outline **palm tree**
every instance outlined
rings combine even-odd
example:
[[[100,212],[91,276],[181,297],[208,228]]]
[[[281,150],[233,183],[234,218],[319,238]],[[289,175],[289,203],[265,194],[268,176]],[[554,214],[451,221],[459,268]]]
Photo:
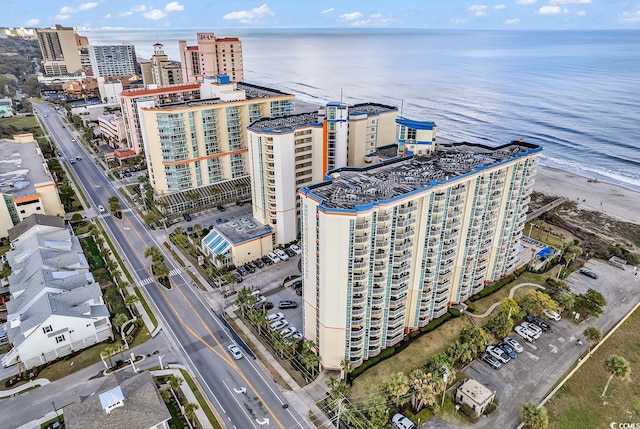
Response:
[[[140,300],[137,295],[133,294],[131,295],[127,295],[124,301],[125,306],[128,308],[132,315],[136,314],[135,313],[134,310],[134,306],[137,302],[141,301]]]
[[[236,303],[240,310],[242,315],[244,316],[249,308],[252,308],[257,302],[257,298],[253,295],[251,290],[247,287],[243,287],[237,294]]]
[[[125,337],[123,331],[123,326],[129,319],[126,315],[122,313],[118,313],[114,318],[113,322],[120,332],[121,337],[124,339]]]
[[[129,285],[127,282],[121,282],[123,283],[118,282],[117,285],[117,289],[124,301],[125,297],[125,292],[126,292]]]
[[[183,379],[174,375],[171,375],[167,377],[166,382],[167,382],[174,393],[175,394],[177,394],[177,390],[184,381]]]
[[[348,359],[344,358],[340,363],[341,371],[341,379],[346,379],[351,372],[352,372],[354,368],[352,362]]]
[[[468,343],[463,343],[456,339],[456,342],[449,348],[448,353],[456,363],[460,363],[465,364],[472,361],[474,358],[473,350],[469,347]]]
[[[116,353],[116,349],[117,350],[115,346],[107,346],[102,350],[100,354],[101,358],[107,358],[109,361],[109,367],[113,367],[112,356]]]
[[[413,410],[417,413],[426,406],[432,406],[436,403],[439,386],[442,382],[438,383],[433,377],[431,373],[426,373],[421,369],[418,368],[412,371],[409,375],[409,384],[412,390],[411,401]]]
[[[285,350],[287,350],[289,345],[286,338],[284,337],[280,331],[278,331],[272,335],[273,341],[273,346],[275,350],[275,351],[279,353],[281,359],[284,359],[284,354]]]
[[[631,369],[628,361],[624,357],[616,355],[612,355],[609,359],[606,360],[604,365],[606,370],[610,373],[610,375],[600,398],[604,398],[605,395],[610,383],[614,376],[622,380],[628,377],[631,373]]]
[[[191,421],[193,423],[195,423],[195,411],[199,409],[200,408],[198,404],[194,403],[189,403],[184,406],[184,413],[185,417]]]
[[[533,403],[526,403],[521,407],[520,414],[521,419],[525,429],[548,429],[548,417],[546,409],[537,405]]]
[[[597,328],[593,326],[589,326],[591,327],[587,327],[584,331],[583,334],[589,343],[589,355],[591,355],[591,351],[592,345],[596,344],[602,339],[602,335],[601,331]]]
[[[327,386],[329,389],[329,394],[332,399],[342,398],[345,397],[349,390],[349,387],[344,380],[339,379],[335,376],[331,376],[327,382]]]
[[[399,408],[400,407],[407,402],[410,388],[409,379],[403,372],[395,372],[382,384],[382,389],[386,394],[394,405]]]

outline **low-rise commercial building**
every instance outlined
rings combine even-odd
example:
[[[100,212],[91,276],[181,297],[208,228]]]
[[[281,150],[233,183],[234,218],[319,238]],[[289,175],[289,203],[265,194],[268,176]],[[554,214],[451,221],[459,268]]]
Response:
[[[488,405],[492,403],[495,398],[495,391],[490,390],[480,383],[473,379],[468,379],[461,385],[460,385],[456,391],[455,398],[457,403],[465,404],[475,411],[478,416],[484,413]]]

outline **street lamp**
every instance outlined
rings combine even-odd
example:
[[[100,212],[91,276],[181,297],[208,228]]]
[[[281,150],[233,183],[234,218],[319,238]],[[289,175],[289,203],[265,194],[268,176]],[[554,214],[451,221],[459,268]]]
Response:
[[[61,424],[60,417],[58,413],[58,411],[55,405],[54,401],[51,402],[54,409],[54,413],[55,412],[58,423]]]

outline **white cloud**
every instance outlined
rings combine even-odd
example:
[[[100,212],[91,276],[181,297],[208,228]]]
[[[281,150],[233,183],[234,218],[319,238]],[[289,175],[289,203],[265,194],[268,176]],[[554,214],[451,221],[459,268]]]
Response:
[[[519,5],[530,5],[536,3],[537,0],[518,0],[515,2]]]
[[[152,9],[152,8],[145,5],[139,5],[131,8],[130,11],[134,13],[140,12],[144,12]]]
[[[552,5],[557,5],[576,4],[589,4],[593,1],[591,0],[549,0],[549,4]]]
[[[35,26],[39,23],[39,19],[33,18],[35,19],[31,19],[25,22],[24,26],[27,27]]]
[[[360,27],[364,27],[366,26],[371,27],[375,27],[386,26],[400,22],[399,20],[391,17],[386,17],[380,13],[374,13],[369,15],[364,19],[360,19],[354,20],[351,24],[351,26]]]
[[[516,24],[520,22],[520,19],[518,18],[510,18],[512,19],[507,19],[503,22],[505,22],[505,24],[511,25]]]
[[[75,12],[74,8],[67,6],[63,6],[60,10],[59,14],[70,14]]]
[[[340,18],[347,20],[356,20],[364,16],[363,15],[361,12],[356,12],[358,11],[355,12],[347,13],[340,16]]]
[[[109,19],[113,16],[109,13],[105,15],[104,19]]]
[[[253,24],[260,23],[262,19],[270,16],[274,16],[276,14],[272,11],[271,11],[267,4],[264,4],[259,7],[248,10],[242,11],[231,12],[224,15],[222,19],[229,20],[236,20],[241,23],[248,24]]]
[[[76,9],[77,11],[88,10],[92,9],[98,6],[98,3],[96,2],[87,2],[89,3],[84,3],[82,4]]]
[[[152,9],[152,10],[142,13],[142,16],[147,19],[152,20],[159,20],[167,16],[167,13],[159,9]]]
[[[502,4],[497,4],[499,5],[495,5],[494,4],[493,9],[499,10],[502,10],[506,8],[506,5]]]
[[[583,10],[579,11],[578,12],[577,10],[576,15],[581,16],[586,16],[587,12]]]
[[[60,8],[59,15],[61,16],[73,14],[81,11],[88,10],[92,9],[98,6],[98,3],[94,2],[89,2],[81,4],[76,8],[75,8],[68,6],[64,6]]]
[[[321,12],[322,15],[326,15],[331,13],[335,11],[335,8],[331,7],[331,8],[326,9]]]
[[[59,14],[55,16],[56,21],[57,20],[61,20],[60,21],[66,20],[70,18],[70,15],[68,14]]]
[[[167,4],[164,9],[165,12],[183,11],[184,9],[184,5],[179,4],[176,0]]]
[[[628,11],[624,12],[619,15],[620,20],[624,23],[636,23],[640,22],[640,10],[636,10],[638,11]]]
[[[488,6],[484,5],[472,5],[467,8],[467,11],[472,15],[478,17],[486,16],[487,12]]]
[[[554,15],[562,13],[562,8],[558,6],[553,6],[547,5],[538,9],[538,13],[540,14],[547,15]]]
[[[450,20],[451,23],[456,24],[464,24],[468,21],[466,19],[462,18],[454,18]]]

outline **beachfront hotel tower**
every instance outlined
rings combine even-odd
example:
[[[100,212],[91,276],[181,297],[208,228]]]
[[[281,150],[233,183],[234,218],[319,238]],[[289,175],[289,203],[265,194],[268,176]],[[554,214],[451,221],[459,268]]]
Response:
[[[252,123],[248,128],[250,171],[252,189],[253,217],[274,230],[274,245],[284,245],[297,239],[300,209],[297,189],[322,181],[329,170],[347,166],[363,166],[375,161],[378,147],[395,143],[397,108],[375,103],[365,103],[348,106],[335,101],[319,108],[317,112],[306,113],[279,118],[265,118]]]
[[[212,77],[218,74],[227,74],[232,81],[236,82],[240,82],[244,81],[243,67],[242,44],[238,38],[234,37],[216,37],[215,33],[207,32],[203,32],[196,35],[196,45],[188,45],[186,40],[179,40],[180,59],[182,68],[184,83],[192,83],[201,81],[207,77]]]
[[[246,126],[263,117],[282,117],[290,114],[294,95],[255,85],[231,82],[226,75],[219,75],[205,80],[200,84],[200,99],[156,106],[154,101],[139,99],[136,104],[138,111],[140,128],[151,184],[158,196],[187,191],[235,179],[245,178],[248,184],[247,135]]]
[[[483,289],[486,284],[513,270],[527,211],[536,170],[536,159],[542,148],[519,140],[497,148],[465,143],[425,145],[422,155],[399,157],[361,168],[347,167],[332,171],[326,181],[300,189],[304,332],[305,338],[315,342],[324,368],[339,369],[341,360],[348,359],[356,368],[365,360],[396,344],[411,331],[446,313],[451,304],[463,302]]]

